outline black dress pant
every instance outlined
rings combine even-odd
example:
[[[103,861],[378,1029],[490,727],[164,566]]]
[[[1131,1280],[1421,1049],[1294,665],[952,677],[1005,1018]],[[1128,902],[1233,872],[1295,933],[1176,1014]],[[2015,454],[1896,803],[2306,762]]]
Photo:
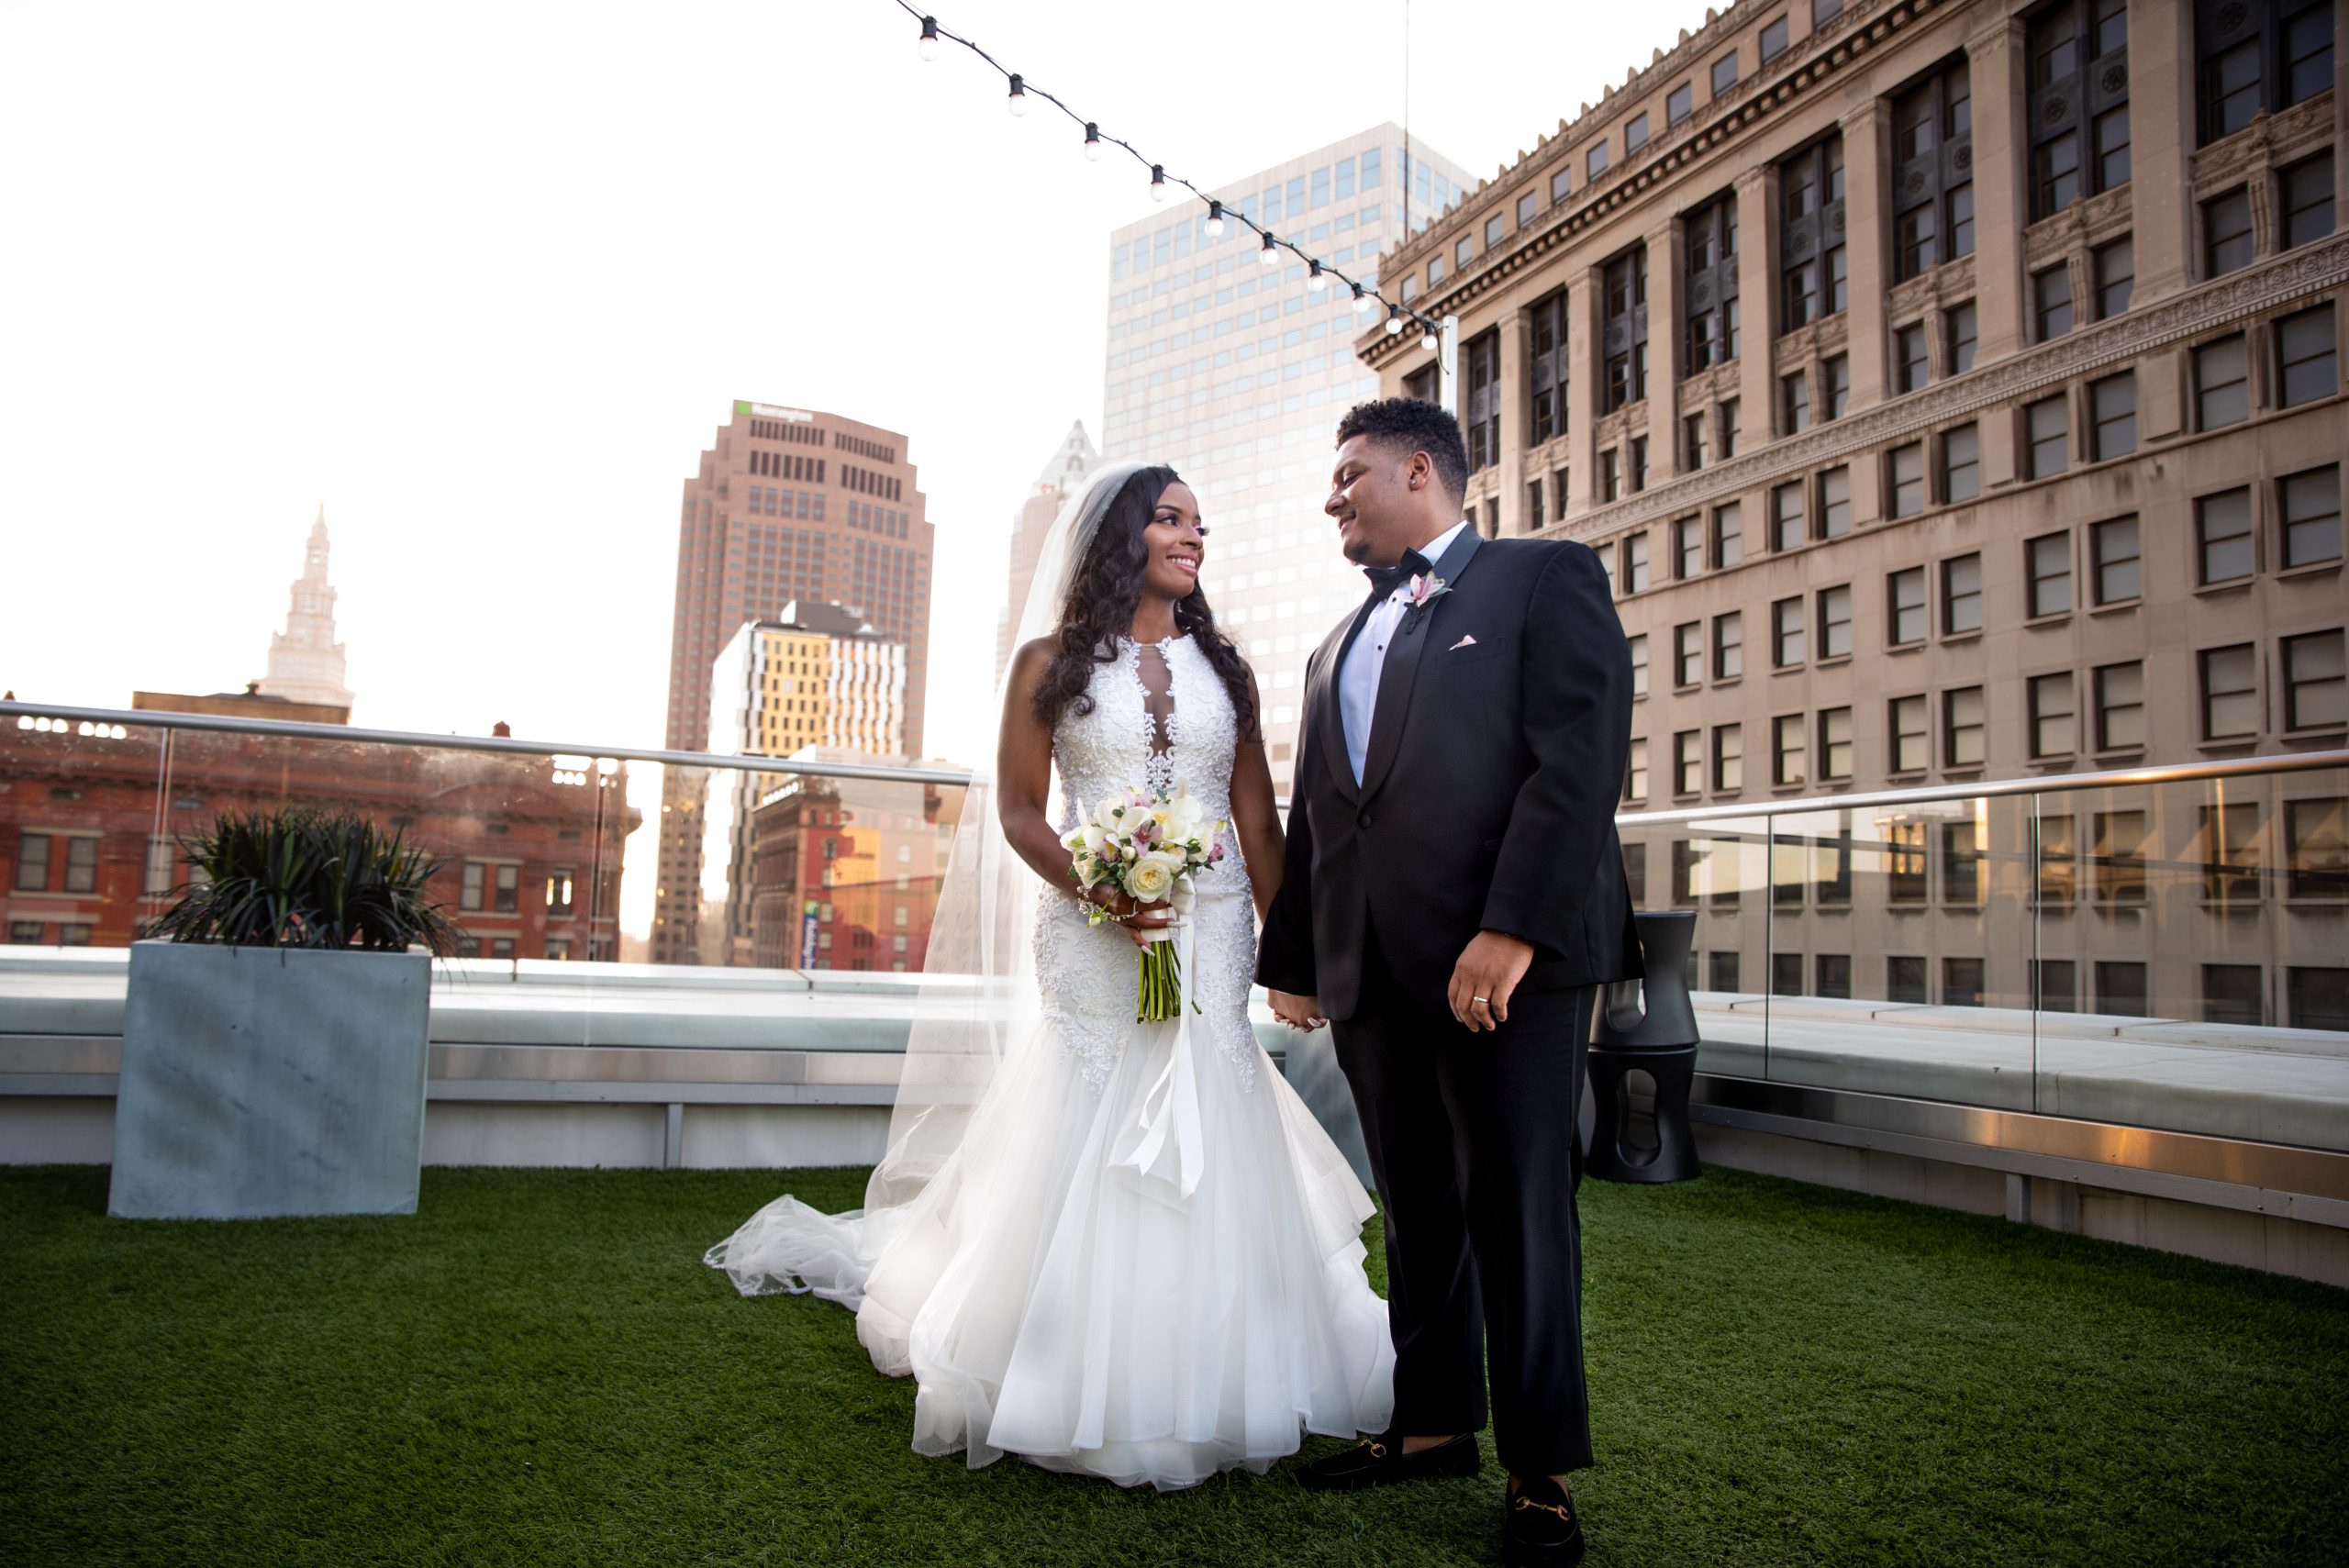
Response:
[[[1374,935],[1366,944],[1362,994],[1352,1018],[1332,1024],[1335,1054],[1353,1090],[1383,1212],[1391,1329],[1397,1352],[1393,1434],[1442,1435],[1481,1429],[1487,1422],[1486,1363],[1489,1357],[1491,1419],[1500,1462],[1519,1476],[1562,1473],[1592,1464],[1580,1319],[1579,1228],[1575,1201],[1578,1097],[1598,987],[1516,993],[1497,1030],[1470,1033],[1442,1006],[1430,1007],[1399,993]]]

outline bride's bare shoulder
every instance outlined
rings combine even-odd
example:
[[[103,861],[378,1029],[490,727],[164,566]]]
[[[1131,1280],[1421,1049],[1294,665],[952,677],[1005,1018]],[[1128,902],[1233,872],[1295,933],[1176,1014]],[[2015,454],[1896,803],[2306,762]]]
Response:
[[[1038,685],[1059,650],[1057,639],[1045,635],[1023,643],[1015,651],[1008,675],[1007,689],[1013,693],[1030,693]]]

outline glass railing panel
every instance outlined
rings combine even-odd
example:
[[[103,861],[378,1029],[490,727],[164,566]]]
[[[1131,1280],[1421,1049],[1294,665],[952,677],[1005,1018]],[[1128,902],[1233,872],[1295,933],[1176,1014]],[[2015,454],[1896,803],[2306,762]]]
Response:
[[[152,727],[19,715],[0,720],[0,932],[13,947],[126,948],[165,906],[171,862],[157,808],[157,787],[166,732]]]
[[[315,736],[255,735],[182,729],[173,732],[162,766],[162,822],[179,854],[173,881],[184,886],[194,873],[184,847],[228,815],[308,808],[357,815],[419,849],[437,864],[427,894],[460,929],[455,957],[499,962],[524,960],[613,960],[618,957],[623,844],[640,824],[628,804],[627,768],[607,758],[533,756]]]
[[[2029,1000],[2030,805],[2027,797],[1990,796],[1788,813],[1771,818],[1767,1036],[1772,1080],[2013,1109],[2029,1109],[2032,1033]]]
[[[1637,909],[1691,911],[1695,916],[1687,973],[1699,1030],[1701,1071],[1727,1075],[1760,1077],[1765,1075],[1765,978],[1768,960],[1769,851],[1766,819],[1759,815],[1650,825],[1632,816],[1619,822]]]
[[[2047,1114],[2282,1143],[2349,1149],[2349,773],[2333,769],[2042,794],[2037,800],[2038,1033],[2037,1109]]]

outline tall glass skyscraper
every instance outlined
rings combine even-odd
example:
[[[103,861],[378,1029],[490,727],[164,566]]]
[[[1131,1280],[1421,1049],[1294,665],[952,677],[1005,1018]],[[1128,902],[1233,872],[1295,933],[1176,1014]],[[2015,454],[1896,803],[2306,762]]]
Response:
[[[1219,240],[1207,236],[1207,212],[1187,198],[1185,208],[1118,229],[1112,239],[1103,459],[1172,462],[1194,487],[1212,532],[1205,581],[1222,625],[1241,643],[1257,673],[1273,776],[1280,791],[1289,786],[1305,659],[1341,613],[1362,599],[1363,578],[1339,553],[1333,526],[1322,513],[1336,419],[1353,403],[1377,395],[1378,379],[1355,359],[1353,343],[1384,317],[1357,314],[1345,286],[1311,290],[1305,263],[1284,251],[1280,267],[1261,266],[1257,235],[1234,222]],[[1379,252],[1466,195],[1466,173],[1387,123],[1213,189],[1213,196],[1352,277],[1375,284]]]

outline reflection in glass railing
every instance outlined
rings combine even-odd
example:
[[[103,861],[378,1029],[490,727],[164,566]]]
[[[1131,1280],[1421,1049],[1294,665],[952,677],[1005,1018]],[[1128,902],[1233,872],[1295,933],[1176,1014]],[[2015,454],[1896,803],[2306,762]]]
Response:
[[[2024,790],[1909,792],[1759,817],[1728,810],[1641,814],[1620,820],[1628,869],[1643,907],[1692,908],[1698,916],[1694,967],[1708,1073],[2310,1146],[2349,1147],[2349,860],[2343,771],[2267,762],[2264,771],[2107,784],[2054,779]]]
[[[2334,755],[1790,802],[1765,808],[1628,814],[1618,822],[1634,903],[1697,912],[1691,965],[1709,1073],[2289,1143],[2349,1148],[2349,776]],[[624,1018],[628,1043],[659,1040],[660,995],[699,969],[695,996],[740,1018],[746,1042],[774,1033],[812,971],[869,975],[876,1008],[922,969],[942,870],[965,793],[949,773],[810,755],[758,761],[649,751],[573,755],[297,726],[206,728],[200,719],[11,710],[0,718],[0,883],[9,941],[25,947],[123,946],[137,938],[189,875],[177,840],[223,811],[303,805],[357,810],[404,832],[446,862],[432,886],[482,962],[604,959],[575,976],[582,1006],[543,1043],[609,1040]],[[441,983],[503,1007],[473,966],[445,966]]]

